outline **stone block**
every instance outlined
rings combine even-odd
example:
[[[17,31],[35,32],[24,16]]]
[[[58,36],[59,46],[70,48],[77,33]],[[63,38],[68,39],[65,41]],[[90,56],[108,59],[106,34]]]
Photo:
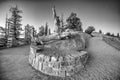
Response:
[[[33,58],[32,62],[32,66],[35,67],[35,58]]]
[[[81,60],[80,56],[79,56],[75,58],[75,66],[80,65],[78,64],[82,64],[81,61]]]
[[[44,59],[44,61],[49,62],[50,61],[50,57],[48,56],[44,56],[45,61]]]
[[[63,77],[67,76],[66,75],[66,71],[65,70],[61,70],[58,72],[58,76]]]
[[[74,74],[74,67],[72,66],[67,66],[66,69],[66,76],[70,76]]]
[[[49,67],[53,67],[54,63],[55,62],[48,62],[48,65]]]
[[[36,57],[35,64],[35,69],[39,70],[38,69],[39,63],[38,57]]]
[[[80,59],[81,62],[84,66],[86,63],[88,58],[88,54],[87,53],[82,55],[81,54]]]
[[[30,46],[30,50],[33,55],[35,53],[33,48],[31,47]]]
[[[75,65],[74,72],[76,73],[83,69],[85,67],[82,65],[77,65],[76,67]]]
[[[51,58],[51,61],[57,61],[57,57],[56,59],[53,55]]]
[[[65,57],[65,61],[67,61],[70,65],[72,61],[73,64],[75,61],[75,57],[68,55]]]
[[[59,71],[57,70],[52,69],[52,71],[51,75],[58,76]]]
[[[72,66],[66,66],[66,71],[68,72],[72,70],[73,69],[75,68]]]
[[[30,56],[35,57],[35,54],[31,52],[30,51]]]
[[[32,59],[33,59],[31,55],[29,55],[29,63],[32,64]]]
[[[45,55],[41,54],[38,56],[39,61],[42,62],[44,61],[44,56]]]
[[[58,59],[59,62],[63,61],[63,57],[61,56],[59,56]]]
[[[42,71],[47,74],[52,74],[52,68],[47,66],[43,66],[43,67]]]
[[[43,66],[42,62],[39,62],[38,65],[38,70],[41,71],[43,67]]]
[[[48,66],[48,62],[43,62],[43,67],[47,67]]]
[[[69,66],[69,63],[67,61],[63,61],[62,63],[61,61],[61,66],[65,66],[63,67],[68,66]]]
[[[72,61],[68,61],[68,65],[70,66],[73,65],[74,67],[75,63],[75,60],[70,60]]]
[[[60,68],[60,62],[54,62],[53,64],[53,68],[56,69]]]

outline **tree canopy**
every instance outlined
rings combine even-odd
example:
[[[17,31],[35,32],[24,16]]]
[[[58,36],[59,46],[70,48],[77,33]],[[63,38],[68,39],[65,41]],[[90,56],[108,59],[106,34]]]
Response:
[[[11,32],[12,33],[14,38],[17,40],[18,39],[20,34],[20,30],[22,30],[21,25],[22,25],[21,22],[22,18],[21,20],[22,16],[19,14],[23,12],[22,11],[18,9],[17,5],[16,7],[12,7],[8,10],[10,11],[12,15],[11,16],[8,20],[9,20],[10,26],[9,28]]]
[[[84,31],[89,34],[91,34],[94,30],[95,32],[95,30],[94,26],[88,26],[88,28]]]
[[[66,20],[67,24],[67,28],[72,29],[76,31],[83,31],[82,26],[81,28],[82,24],[80,20],[81,19],[77,17],[77,14],[72,12],[68,18]]]

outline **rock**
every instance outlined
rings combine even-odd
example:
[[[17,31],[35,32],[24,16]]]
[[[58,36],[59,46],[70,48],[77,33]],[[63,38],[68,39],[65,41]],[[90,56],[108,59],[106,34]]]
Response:
[[[50,61],[50,57],[48,56],[44,56],[44,61],[46,62]]]
[[[29,57],[30,55],[29,59],[29,63],[32,64],[33,67],[38,70],[44,73],[49,75],[56,76],[64,77],[73,75],[75,72],[79,71],[83,68],[86,63],[88,56],[86,51],[82,51],[85,49],[86,43],[86,39],[88,38],[86,38],[80,33],[81,34],[77,34],[73,35],[67,39],[63,40],[53,41],[55,42],[50,42],[49,44],[45,44],[45,45],[43,50],[38,52],[34,51],[36,49],[32,47],[31,46],[31,51]]]
[[[51,58],[51,61],[57,61],[57,60],[53,55]]]
[[[39,61],[42,62],[44,61],[44,56],[45,55],[41,54],[38,56]]]
[[[32,66],[35,67],[35,58],[33,58],[32,62]]]
[[[57,49],[66,50],[81,50],[85,49],[85,44],[86,46],[85,41],[85,40],[83,36],[79,34],[73,36],[69,39],[61,40],[50,44],[52,48],[53,47],[56,47]]]
[[[39,62],[38,57],[36,57],[35,64],[35,69],[37,69],[38,71],[39,66]]]
[[[54,62],[53,65],[54,70],[55,69],[59,69],[60,67],[60,62]]]
[[[38,62],[38,70],[41,71],[43,67],[43,66],[42,62]]]
[[[58,71],[58,76],[63,77],[67,76],[66,75],[66,74],[65,70],[62,70]]]

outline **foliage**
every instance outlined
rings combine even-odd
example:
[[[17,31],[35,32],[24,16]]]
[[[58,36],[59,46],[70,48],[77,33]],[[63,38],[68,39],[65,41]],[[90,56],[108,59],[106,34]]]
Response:
[[[106,35],[109,36],[111,35],[110,32],[107,32]]]
[[[34,27],[29,25],[28,23],[25,27],[25,39],[28,44],[31,42],[31,34],[32,34],[34,38],[36,35],[36,31]]]
[[[39,31],[37,35],[38,36],[43,36],[45,34],[44,31],[44,26],[41,26],[39,29]]]
[[[113,32],[111,35],[113,38],[115,36]]]
[[[45,35],[48,35],[48,24],[46,22],[45,29],[45,33],[44,31]]]
[[[94,30],[95,32],[95,28],[92,26],[88,26],[88,27],[85,31],[85,33],[91,34]]]
[[[81,28],[82,22],[81,24],[80,18],[77,17],[77,14],[72,12],[68,18],[66,20],[67,24],[67,28],[72,29],[78,31],[83,31],[82,26]]]
[[[8,19],[10,24],[10,27],[9,27],[11,35],[13,35],[13,36],[17,41],[18,39],[20,34],[20,30],[22,30],[21,26],[22,24],[21,25],[21,20],[22,16],[18,14],[22,13],[22,11],[18,9],[17,5],[16,7],[11,7],[9,11],[12,13],[11,17]]]
[[[118,39],[120,36],[118,32],[117,35]]]
[[[99,33],[102,33],[102,30],[99,30]]]
[[[49,35],[51,35],[51,29],[49,27]]]

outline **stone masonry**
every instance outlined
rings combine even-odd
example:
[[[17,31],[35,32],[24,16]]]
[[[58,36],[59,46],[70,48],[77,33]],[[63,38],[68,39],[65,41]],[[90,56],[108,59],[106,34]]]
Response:
[[[75,54],[68,54],[65,56],[56,56],[58,57],[53,56],[45,55],[41,52],[38,53],[36,49],[36,48],[31,45],[30,47],[29,62],[30,63],[32,67],[41,72],[48,75],[63,77],[70,76],[74,74],[84,68],[84,66],[88,57],[87,52],[85,51],[76,52]]]

